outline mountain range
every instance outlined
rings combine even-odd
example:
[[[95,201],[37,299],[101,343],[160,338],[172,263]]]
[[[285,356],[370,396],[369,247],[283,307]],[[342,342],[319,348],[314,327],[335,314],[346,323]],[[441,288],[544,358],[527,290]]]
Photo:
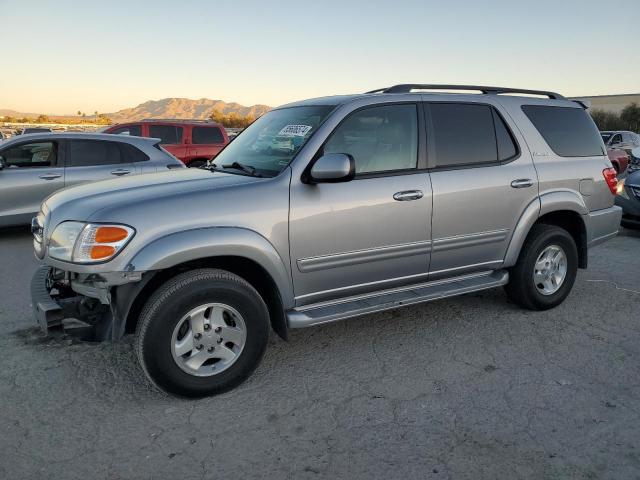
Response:
[[[265,105],[244,106],[237,103],[203,98],[195,100],[184,98],[166,98],[158,100],[150,100],[132,108],[127,108],[111,113],[103,113],[113,121],[119,123],[148,118],[207,119],[215,109],[227,115],[234,113],[243,117],[249,116],[258,117],[272,108]],[[0,116],[25,117],[38,117],[38,113],[28,113],[5,109],[0,109]],[[61,115],[49,114],[49,118],[57,120],[78,119],[77,115]],[[87,114],[86,119],[91,120],[95,116]]]

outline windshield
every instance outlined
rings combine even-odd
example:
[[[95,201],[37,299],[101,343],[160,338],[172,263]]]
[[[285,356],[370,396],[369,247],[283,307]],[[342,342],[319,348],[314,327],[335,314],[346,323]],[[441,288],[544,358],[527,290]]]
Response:
[[[300,106],[270,111],[258,119],[234,139],[214,160],[217,167],[223,167],[231,165],[235,162],[254,169],[261,175],[274,176],[282,171],[332,111],[335,106]]]

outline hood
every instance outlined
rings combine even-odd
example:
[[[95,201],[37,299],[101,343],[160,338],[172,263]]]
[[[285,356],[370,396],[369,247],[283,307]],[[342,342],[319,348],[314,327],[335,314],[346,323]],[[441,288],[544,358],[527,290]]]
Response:
[[[98,211],[105,208],[140,204],[182,195],[259,181],[263,179],[243,175],[229,174],[201,169],[182,169],[164,172],[147,174],[83,184],[58,191],[46,199],[44,203],[44,210],[48,212],[62,213],[68,219],[85,221]]]

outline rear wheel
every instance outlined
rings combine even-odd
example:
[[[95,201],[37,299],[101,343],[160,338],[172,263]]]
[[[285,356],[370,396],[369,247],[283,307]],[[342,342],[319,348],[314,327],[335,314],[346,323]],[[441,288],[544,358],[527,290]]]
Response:
[[[257,367],[265,350],[269,331],[269,319],[266,305],[255,289],[243,279],[229,272],[211,269],[201,269],[180,274],[159,288],[148,301],[141,314],[136,334],[136,353],[144,371],[154,384],[167,392],[184,396],[197,397],[220,393],[235,387],[247,378]]]
[[[523,246],[517,263],[510,271],[510,280],[505,289],[510,299],[515,303],[525,308],[533,310],[544,310],[552,308],[562,303],[571,291],[577,274],[578,262],[577,248],[573,237],[565,230],[556,226],[540,224],[533,227]]]

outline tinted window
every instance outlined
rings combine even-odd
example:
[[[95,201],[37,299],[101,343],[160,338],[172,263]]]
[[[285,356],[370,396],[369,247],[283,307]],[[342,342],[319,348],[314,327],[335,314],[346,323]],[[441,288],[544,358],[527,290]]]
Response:
[[[56,144],[53,142],[32,142],[11,147],[0,152],[1,156],[6,168],[19,167],[46,167],[56,165]]]
[[[126,163],[148,161],[149,157],[143,152],[136,147],[132,145],[125,143],[119,143],[122,155],[122,161]]]
[[[160,144],[178,144],[182,142],[183,128],[170,125],[150,125],[149,129],[150,137],[154,138],[158,138],[161,140]]]
[[[67,166],[75,167],[80,166],[90,166],[116,164],[121,163],[121,156],[120,151],[116,142],[93,140],[71,140],[69,150],[69,158],[67,162]]]
[[[479,163],[498,162],[498,156],[492,109],[485,105],[434,103],[429,105],[433,127],[433,135],[428,141],[433,142],[436,154],[436,163],[437,167],[468,165]],[[508,147],[504,146],[505,150],[508,154]],[[503,135],[502,141],[506,143]]]
[[[134,136],[142,136],[142,132],[141,125],[131,125],[129,126],[125,126],[117,128],[108,133],[114,134],[118,134]]]
[[[598,156],[603,155],[599,133],[593,121],[586,111],[581,108],[559,107],[532,105],[526,105],[521,108],[541,134],[550,147],[557,155],[569,157],[590,156]]]
[[[498,154],[498,160],[503,161],[508,160],[514,157],[518,154],[518,149],[504,121],[496,111],[492,109],[493,113]]]
[[[215,144],[224,143],[224,139],[223,135],[221,131],[218,127],[193,127],[192,132],[192,144]]]
[[[416,168],[417,162],[418,138],[417,109],[415,105],[390,105],[364,109],[354,113],[341,123],[333,133],[324,148],[324,153],[345,153],[353,156],[356,166],[356,173],[365,173],[409,169]]]

